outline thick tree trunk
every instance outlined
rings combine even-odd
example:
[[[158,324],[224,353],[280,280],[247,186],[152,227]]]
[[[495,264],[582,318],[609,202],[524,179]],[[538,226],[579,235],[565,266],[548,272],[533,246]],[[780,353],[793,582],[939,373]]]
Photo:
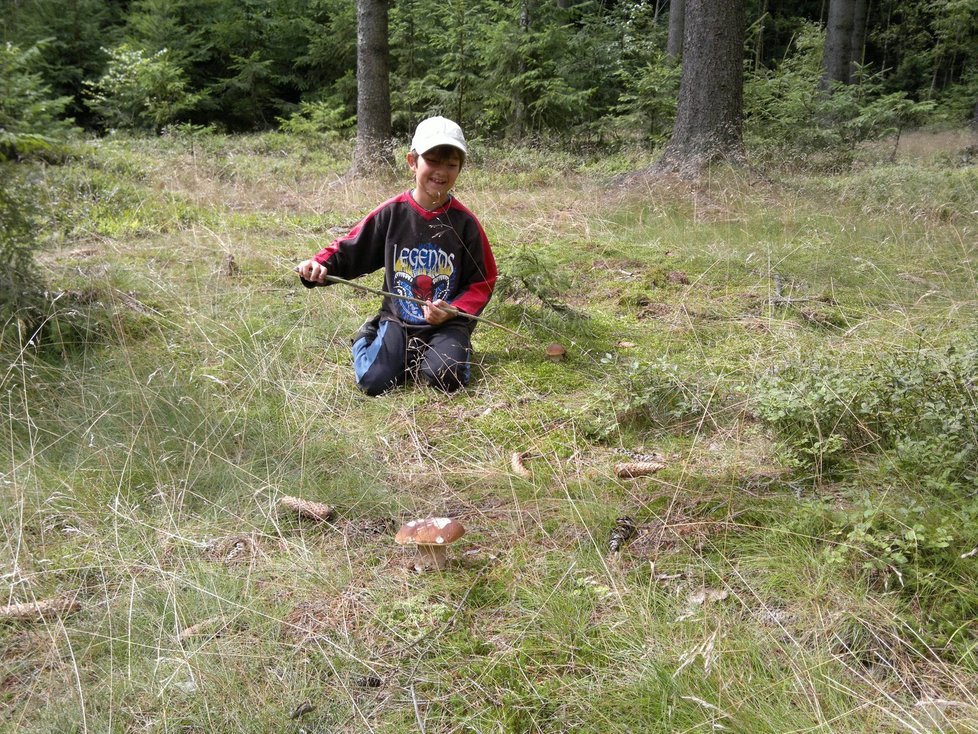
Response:
[[[832,82],[849,83],[850,75],[851,51],[855,5],[854,0],[830,0],[823,58],[823,66],[822,89],[830,89]]]
[[[375,171],[379,165],[389,165],[394,161],[391,140],[391,110],[389,76],[388,13],[389,0],[357,0],[357,133],[353,167],[354,172],[361,174]]]
[[[855,0],[853,16],[853,24],[850,47],[849,83],[857,83],[857,66],[863,64],[867,29],[868,0]]]
[[[743,91],[743,64],[745,29],[746,0],[686,0],[684,49],[677,114],[672,137],[662,159],[655,167],[658,172],[678,171],[684,176],[693,177],[712,162],[721,159],[740,160],[743,154],[742,123]]]
[[[671,0],[669,12],[669,28],[667,46],[667,54],[669,58],[676,60],[681,56],[683,48],[684,31],[685,11],[685,0]]]

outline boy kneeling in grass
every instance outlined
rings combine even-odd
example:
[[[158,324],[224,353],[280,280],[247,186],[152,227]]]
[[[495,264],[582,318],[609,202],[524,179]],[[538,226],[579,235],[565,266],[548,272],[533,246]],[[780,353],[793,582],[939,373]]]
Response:
[[[476,321],[455,315],[448,307],[476,316],[485,308],[492,294],[498,272],[488,240],[478,219],[450,193],[465,161],[467,150],[461,127],[444,117],[432,117],[418,124],[407,160],[414,177],[414,188],[383,202],[345,235],[296,268],[305,286],[328,285],[327,274],[350,280],[384,267],[384,291],[420,300],[422,304],[385,295],[380,312],[361,327],[353,342],[353,361],[358,387],[369,395],[377,395],[405,383],[409,376],[447,392],[454,392],[470,382],[471,336]]]

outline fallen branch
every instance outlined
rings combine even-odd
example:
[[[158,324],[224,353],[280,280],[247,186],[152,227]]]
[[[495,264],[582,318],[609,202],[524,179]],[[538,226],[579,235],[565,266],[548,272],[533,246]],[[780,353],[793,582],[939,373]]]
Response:
[[[39,621],[48,617],[65,615],[79,611],[81,607],[80,603],[73,599],[63,598],[6,605],[0,608],[0,619],[7,619],[21,621]]]

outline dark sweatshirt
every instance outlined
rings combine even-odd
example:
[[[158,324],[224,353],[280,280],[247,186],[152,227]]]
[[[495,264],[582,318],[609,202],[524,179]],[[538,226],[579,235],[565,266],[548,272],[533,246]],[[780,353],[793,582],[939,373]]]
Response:
[[[384,267],[385,277],[383,290],[427,301],[442,299],[456,308],[472,315],[478,315],[489,302],[497,277],[496,264],[486,235],[478,219],[453,196],[440,208],[429,212],[416,203],[408,191],[386,201],[369,214],[346,235],[337,239],[313,258],[326,267],[329,274],[350,280]],[[385,296],[381,310],[381,319],[397,321],[407,326],[427,326],[421,305]]]

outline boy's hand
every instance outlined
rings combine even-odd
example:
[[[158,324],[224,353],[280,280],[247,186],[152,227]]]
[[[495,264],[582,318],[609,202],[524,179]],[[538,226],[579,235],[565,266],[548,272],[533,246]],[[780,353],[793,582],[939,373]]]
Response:
[[[325,283],[325,277],[327,274],[327,268],[313,259],[302,261],[295,269],[301,279],[311,282],[321,284]]]
[[[434,301],[434,302],[423,304],[422,308],[425,319],[430,325],[441,325],[455,316],[458,312],[441,298]]]

